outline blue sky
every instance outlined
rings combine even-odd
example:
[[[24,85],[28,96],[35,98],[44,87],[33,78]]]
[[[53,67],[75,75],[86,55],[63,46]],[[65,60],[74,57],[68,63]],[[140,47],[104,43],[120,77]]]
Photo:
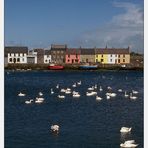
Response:
[[[30,48],[34,48],[39,47],[48,48],[52,44],[68,44],[69,47],[80,47],[78,46],[87,47],[105,47],[106,45],[109,47],[125,47],[130,46],[133,51],[143,52],[143,0],[5,0],[5,21],[4,19],[5,27],[5,45],[24,45]]]

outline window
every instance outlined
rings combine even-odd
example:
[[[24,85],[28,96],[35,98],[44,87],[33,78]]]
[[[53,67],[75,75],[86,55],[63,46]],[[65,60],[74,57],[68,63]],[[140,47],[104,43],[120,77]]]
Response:
[[[76,53],[76,58],[78,58],[78,55]]]
[[[123,54],[124,59],[125,58],[125,54]]]
[[[102,62],[105,60],[101,59],[101,63]]]
[[[112,62],[112,59],[110,59],[110,62]]]
[[[120,57],[120,55],[117,56]]]
[[[70,58],[70,55],[68,53],[68,58]]]
[[[78,59],[76,59],[75,62],[78,63]]]
[[[48,62],[46,58],[45,62],[47,63]]]
[[[123,59],[123,64],[125,61],[125,59]]]
[[[20,58],[17,58],[17,62],[20,62]]]
[[[24,62],[24,58],[22,58],[23,63]]]
[[[98,59],[96,59],[96,62],[98,62]]]
[[[68,58],[68,63],[70,61]]]
[[[103,57],[103,56],[104,55],[100,56]]]
[[[112,54],[109,56],[112,57]]]
[[[9,58],[9,62],[12,62],[12,58]]]
[[[120,63],[120,59],[118,59],[118,63]]]

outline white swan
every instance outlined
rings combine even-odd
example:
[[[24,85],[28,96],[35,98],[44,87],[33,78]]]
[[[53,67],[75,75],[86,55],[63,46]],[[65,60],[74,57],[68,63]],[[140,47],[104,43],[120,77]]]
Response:
[[[140,92],[133,90],[132,91],[133,94],[138,94]]]
[[[51,89],[51,94],[54,94],[54,92],[52,88]]]
[[[81,81],[80,81],[76,83],[79,85],[81,85]]]
[[[129,96],[125,90],[125,94],[124,95],[125,97],[129,97]]]
[[[66,91],[66,89],[62,89],[59,91],[64,92]]]
[[[42,103],[44,100],[44,98],[40,98],[36,97],[35,103]]]
[[[109,85],[107,88],[107,89],[111,90],[112,89]]]
[[[112,97],[114,97],[118,94],[114,93],[111,93],[110,96]]]
[[[58,85],[57,83],[56,88],[59,89],[59,84]]]
[[[86,92],[86,96],[90,96],[97,95],[97,92],[93,91],[91,92]]]
[[[99,90],[102,91],[103,91],[102,87],[100,86]]]
[[[20,92],[18,95],[19,96],[26,96],[26,94]]]
[[[130,93],[130,99],[134,100],[138,98],[137,97],[132,95],[132,93]]]
[[[122,89],[118,89],[118,92],[122,92],[123,90]]]
[[[105,98],[110,99],[110,96],[108,95],[105,96],[107,97]]]
[[[120,130],[121,133],[127,133],[131,131],[132,130],[131,126],[130,128],[126,127],[122,127]]]
[[[72,87],[76,87],[76,83],[75,82],[72,86]]]
[[[65,93],[66,94],[71,94],[71,91],[70,90],[66,90]]]
[[[75,93],[74,92],[73,97],[78,98],[80,97],[80,94],[79,93]]]
[[[97,89],[97,84],[95,84],[94,88]]]
[[[58,98],[64,99],[66,97],[63,95],[58,95]]]
[[[25,104],[31,104],[33,101],[33,99],[28,100],[30,101],[25,101]]]
[[[39,96],[43,96],[43,93],[41,92],[39,92]]]
[[[96,95],[96,100],[101,101],[103,99],[101,97],[97,96]]]
[[[87,89],[89,90],[94,90],[94,86],[93,86],[89,88]]]
[[[134,148],[138,146],[138,144],[135,144],[135,140],[129,140],[125,141],[125,142],[120,144],[120,147],[125,148]]]
[[[59,125],[53,125],[52,124],[51,129],[53,132],[58,132],[59,130]]]

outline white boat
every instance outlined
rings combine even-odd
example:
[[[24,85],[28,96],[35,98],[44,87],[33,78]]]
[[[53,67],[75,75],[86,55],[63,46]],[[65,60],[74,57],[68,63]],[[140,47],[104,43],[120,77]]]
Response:
[[[120,130],[121,133],[127,133],[131,131],[132,130],[131,126],[130,128],[126,127],[122,127]]]
[[[26,96],[26,94],[20,92],[18,95],[19,96]]]

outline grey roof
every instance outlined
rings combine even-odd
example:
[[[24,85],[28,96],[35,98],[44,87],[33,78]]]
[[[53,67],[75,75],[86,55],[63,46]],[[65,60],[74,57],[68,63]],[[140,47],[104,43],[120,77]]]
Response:
[[[80,48],[70,48],[66,49],[66,54],[80,54],[81,52]]]
[[[65,45],[61,45],[51,44],[51,48],[58,49],[63,49],[67,48],[67,47],[66,43]]]
[[[129,48],[97,48],[96,50],[96,54],[129,54],[130,52],[129,53]]]
[[[51,54],[51,50],[45,50],[44,54],[46,55],[50,55]]]
[[[4,54],[6,58],[8,54],[9,53],[24,53],[28,54],[28,47],[24,46],[6,46],[4,49]]]
[[[95,55],[95,49],[93,48],[81,48],[81,55]]]

